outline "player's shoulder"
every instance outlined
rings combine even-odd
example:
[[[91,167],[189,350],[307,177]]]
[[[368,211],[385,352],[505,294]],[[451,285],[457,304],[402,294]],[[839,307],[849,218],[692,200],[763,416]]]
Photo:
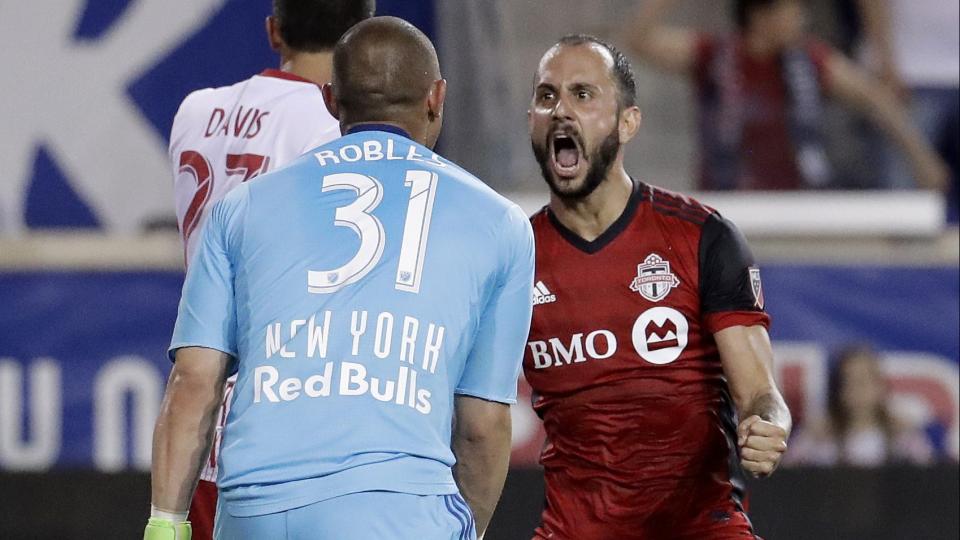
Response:
[[[549,224],[549,205],[545,205],[528,217],[529,220],[532,227],[535,232]]]
[[[525,227],[529,227],[527,217],[521,208],[516,203],[499,193],[482,180],[457,164],[445,158],[438,156],[442,163],[447,165],[444,171],[449,180],[458,185],[469,198],[470,202],[469,208],[490,216],[497,215],[502,217],[501,221],[512,222],[519,220],[523,223]]]
[[[248,204],[251,187],[257,183],[253,181],[239,184],[224,195],[214,206],[213,213],[220,213],[220,219],[226,220],[231,219]],[[260,177],[253,179],[256,181]]]
[[[177,113],[178,117],[189,117],[192,113],[209,114],[209,107],[233,103],[241,94],[246,102],[269,104],[278,108],[287,107],[299,109],[305,99],[322,103],[322,95],[317,85],[304,79],[295,79],[258,74],[225,86],[203,88],[192,91],[182,100]],[[311,114],[309,109],[305,109],[302,114]]]
[[[250,183],[243,183],[233,188],[210,208],[206,226],[211,228],[214,233],[225,248],[237,247],[242,240],[243,232],[246,228],[247,216],[250,203]]]
[[[205,109],[208,105],[222,101],[225,96],[238,93],[242,86],[246,84],[249,80],[244,80],[230,85],[215,87],[208,87],[195,90],[189,93],[182,101],[178,109],[177,116],[181,116],[186,115],[198,110]]]
[[[433,150],[401,134],[377,131],[359,131],[344,136],[330,143],[326,147],[344,147],[352,145],[363,147],[364,156],[366,152],[364,139],[371,136],[377,138],[383,145],[382,151],[387,158],[373,161],[374,165],[387,167],[422,168],[436,174],[448,194],[466,204],[458,211],[468,214],[474,211],[488,213],[497,209],[505,211],[517,205],[497,192],[482,180],[453,161],[439,154]],[[388,140],[392,141],[390,150],[385,146]]]
[[[723,246],[731,243],[741,246],[746,245],[746,240],[736,225],[715,209],[686,194],[669,190],[656,186],[640,183],[643,190],[643,202],[649,204],[659,218],[679,226],[672,228],[684,234],[699,235],[701,246]]]
[[[285,116],[294,125],[308,125],[316,122],[321,118],[332,118],[326,110],[319,85],[306,79],[277,70],[267,70],[262,73],[255,75],[248,80],[244,89],[244,99],[267,111],[271,114]]]
[[[203,88],[192,91],[182,100],[174,117],[172,130],[174,134],[199,122],[207,122],[213,108],[218,104],[228,102],[230,96],[238,94],[241,88],[247,81],[241,81],[228,86]],[[175,135],[171,139],[176,139]]]
[[[712,216],[718,215],[716,210],[688,195],[682,193],[669,190],[650,184],[639,182],[638,187],[641,191],[641,202],[650,205],[656,214],[667,220],[675,220],[692,224],[701,227],[714,219]]]
[[[478,230],[495,230],[500,238],[526,242],[528,238],[532,238],[531,228],[526,214],[519,205],[499,193],[482,180],[456,163],[416,143],[412,143],[420,150],[431,154],[433,163],[431,167],[438,175],[443,185],[448,207],[461,219],[466,219],[477,224]]]
[[[213,93],[215,89],[211,88],[206,88],[195,90],[188,94],[181,102],[174,117],[172,127],[174,134],[185,125],[192,123],[197,119],[200,111],[206,108],[205,105],[213,101]],[[173,139],[177,138],[174,135]]]
[[[253,197],[272,190],[282,189],[305,180],[312,182],[316,177],[316,169],[319,165],[317,159],[314,154],[314,150],[305,153],[277,168],[256,176],[243,184]]]
[[[510,200],[498,193],[485,182],[456,163],[442,156],[437,155],[438,161],[446,165],[444,172],[448,177],[479,197],[480,199],[488,201],[492,204],[500,205],[505,207],[513,204]]]

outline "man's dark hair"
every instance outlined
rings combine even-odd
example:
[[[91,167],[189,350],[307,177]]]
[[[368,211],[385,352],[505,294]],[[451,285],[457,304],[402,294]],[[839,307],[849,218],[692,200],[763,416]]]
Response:
[[[345,33],[333,50],[333,91],[339,104],[341,125],[373,121],[400,121],[417,112],[433,83],[441,77],[436,52],[428,37],[408,22],[395,17],[374,17],[360,23]]]
[[[750,18],[755,10],[768,7],[778,2],[780,0],[734,0],[734,16],[737,27],[741,30],[747,29],[750,21]]]
[[[612,75],[618,86],[618,99],[621,109],[636,105],[636,86],[635,77],[630,62],[623,53],[610,43],[594,36],[583,34],[573,34],[562,37],[556,45],[571,46],[590,44],[595,44],[605,49],[611,55],[613,62]]]
[[[276,19],[282,39],[291,49],[307,52],[318,52],[332,49],[343,34],[355,24],[374,15],[376,0],[273,0],[273,14]]]

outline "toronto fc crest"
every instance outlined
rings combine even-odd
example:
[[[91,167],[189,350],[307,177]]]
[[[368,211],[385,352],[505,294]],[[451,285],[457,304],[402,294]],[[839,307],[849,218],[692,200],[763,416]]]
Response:
[[[652,302],[658,302],[667,296],[671,290],[679,285],[679,279],[670,271],[670,263],[654,253],[647,256],[642,264],[637,265],[637,276],[631,281],[630,290],[640,293],[643,297]]]

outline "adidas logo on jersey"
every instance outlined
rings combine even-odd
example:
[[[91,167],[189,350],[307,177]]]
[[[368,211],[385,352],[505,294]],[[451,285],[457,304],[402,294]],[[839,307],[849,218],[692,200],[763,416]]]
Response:
[[[539,281],[535,284],[532,301],[534,306],[544,304],[556,302],[557,299],[555,295],[550,292],[542,281]]]

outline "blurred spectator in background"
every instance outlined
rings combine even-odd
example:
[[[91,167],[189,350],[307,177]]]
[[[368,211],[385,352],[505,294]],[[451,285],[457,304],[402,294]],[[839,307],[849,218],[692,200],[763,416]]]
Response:
[[[867,346],[851,346],[841,352],[832,367],[828,389],[828,419],[808,423],[798,430],[785,457],[785,463],[800,465],[847,465],[865,467],[879,466],[890,463],[930,464],[934,458],[933,448],[923,432],[894,418],[890,411],[888,386],[875,351]]]
[[[873,67],[883,82],[909,106],[914,121],[928,142],[934,147],[949,166],[951,181],[948,206],[951,221],[957,222],[958,178],[960,167],[960,63],[960,5],[956,0],[857,0],[863,20],[863,44],[865,63]],[[899,152],[884,152],[887,161],[882,168],[882,181],[890,187],[905,187],[910,185],[909,164]]]
[[[630,48],[642,58],[663,70],[689,75],[695,80],[700,107],[701,189],[756,189],[767,190],[829,187],[834,183],[823,140],[823,97],[830,96],[868,116],[908,156],[920,186],[944,190],[947,183],[947,167],[912,124],[902,104],[890,90],[835,50],[805,34],[806,15],[802,0],[735,0],[732,7],[738,30],[729,36],[716,36],[694,30],[666,26],[662,20],[677,0],[646,0],[625,30]]]

